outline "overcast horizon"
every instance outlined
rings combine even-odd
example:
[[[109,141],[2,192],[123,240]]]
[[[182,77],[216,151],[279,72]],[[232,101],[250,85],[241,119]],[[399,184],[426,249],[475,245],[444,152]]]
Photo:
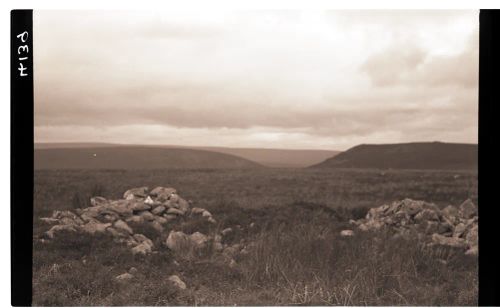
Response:
[[[397,143],[434,141],[477,144],[478,120],[478,67],[479,11],[257,11],[217,12],[39,11],[34,11],[35,142],[98,142],[107,143],[255,148],[344,150],[362,143]]]

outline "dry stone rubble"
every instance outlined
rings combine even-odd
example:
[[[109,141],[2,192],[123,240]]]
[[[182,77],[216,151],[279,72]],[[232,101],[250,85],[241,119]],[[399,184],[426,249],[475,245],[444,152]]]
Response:
[[[123,195],[123,199],[115,200],[109,200],[99,196],[90,199],[91,207],[69,211],[54,211],[51,217],[40,218],[42,221],[53,226],[45,234],[46,239],[55,240],[58,234],[64,231],[68,232],[85,233],[93,235],[109,233],[118,241],[127,245],[133,254],[148,254],[155,250],[153,241],[144,235],[133,230],[133,225],[148,225],[160,234],[170,231],[165,245],[174,251],[183,245],[192,245],[196,247],[201,247],[213,239],[199,232],[189,235],[171,230],[169,224],[175,222],[181,218],[188,219],[196,216],[207,221],[207,223],[216,223],[210,212],[202,208],[190,208],[190,203],[178,195],[174,188],[166,187],[157,187],[150,192],[146,186],[127,190]],[[215,241],[217,247],[220,243],[220,239]]]
[[[478,216],[477,207],[471,200],[467,200],[457,207],[451,205],[441,209],[434,204],[410,199],[405,199],[394,203],[370,209],[365,218],[355,221],[351,220],[351,224],[357,225],[358,229],[362,231],[374,231],[384,229],[394,232],[396,237],[414,235],[427,242],[429,246],[441,245],[463,249],[467,255],[477,255],[478,249]]]

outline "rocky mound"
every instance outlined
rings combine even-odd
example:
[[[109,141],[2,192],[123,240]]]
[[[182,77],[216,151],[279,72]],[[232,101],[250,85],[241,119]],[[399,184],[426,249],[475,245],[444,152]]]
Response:
[[[212,242],[216,249],[220,250],[224,248],[221,242],[221,235],[214,235],[208,236],[199,232],[189,235],[171,230],[170,225],[181,219],[185,220],[197,218],[202,219],[211,224],[216,223],[210,212],[202,208],[196,207],[191,208],[190,203],[178,195],[174,188],[158,187],[150,191],[145,187],[129,189],[123,194],[123,199],[115,200],[108,200],[99,196],[91,198],[92,206],[84,209],[78,209],[74,211],[54,211],[51,217],[41,218],[44,222],[54,225],[43,236],[49,241],[57,238],[58,234],[64,231],[69,232],[93,234],[109,233],[118,242],[123,243],[130,247],[133,254],[149,254],[155,249],[152,239],[134,230],[133,226],[148,226],[157,231],[159,235],[170,233],[163,244],[175,251],[205,247],[208,242]]]
[[[466,254],[473,255],[477,255],[478,251],[478,224],[477,207],[471,200],[467,200],[458,207],[448,206],[441,210],[435,204],[407,199],[395,202],[390,205],[383,205],[379,207],[370,209],[365,219],[350,222],[355,225],[361,230],[365,231],[380,230],[384,229],[394,233],[397,237],[399,236],[408,237],[413,235],[431,246],[440,245],[458,248],[464,250]]]

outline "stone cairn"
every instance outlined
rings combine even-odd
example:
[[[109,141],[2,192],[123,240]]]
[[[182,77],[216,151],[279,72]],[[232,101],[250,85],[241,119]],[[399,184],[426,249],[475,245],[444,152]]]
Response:
[[[197,217],[204,220],[208,223],[217,223],[210,212],[202,208],[196,207],[191,208],[190,203],[179,196],[174,188],[158,187],[150,191],[146,186],[127,190],[123,195],[123,199],[115,200],[108,200],[99,196],[91,198],[91,207],[69,211],[54,211],[51,217],[41,218],[45,223],[53,225],[43,236],[50,241],[62,232],[86,233],[91,235],[108,233],[118,242],[123,243],[130,247],[133,254],[148,254],[155,250],[153,241],[142,234],[135,232],[130,225],[148,225],[155,229],[160,235],[167,231],[168,225],[184,217],[185,219]],[[198,232],[188,235],[182,232],[171,230],[164,244],[173,251],[179,251],[189,246],[200,248],[211,241],[217,250],[225,249],[221,243],[222,235],[208,236]]]
[[[443,209],[438,208],[435,204],[408,199],[404,199],[393,203],[389,205],[384,205],[375,208],[371,208],[364,219],[356,220],[351,220],[350,223],[357,226],[360,231],[372,231],[385,229],[395,234],[395,237],[407,237],[414,235],[425,242],[429,246],[446,246],[461,249],[468,255],[478,255],[478,224],[477,207],[471,200],[467,200],[458,207],[449,205]]]

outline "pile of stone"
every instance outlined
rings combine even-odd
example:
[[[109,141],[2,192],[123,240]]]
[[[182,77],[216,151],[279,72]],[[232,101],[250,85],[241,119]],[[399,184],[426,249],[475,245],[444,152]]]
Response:
[[[463,249],[467,255],[477,255],[478,251],[478,224],[477,207],[471,200],[467,200],[457,207],[449,205],[442,210],[434,204],[421,201],[417,201],[409,199],[404,200],[395,202],[389,205],[383,205],[379,207],[370,209],[365,218],[357,221],[352,220],[351,223],[357,226],[361,231],[367,231],[385,229],[396,234],[394,235],[406,237],[411,235],[415,235],[419,238],[425,240],[427,244],[432,246],[437,245],[448,246]]]
[[[128,190],[123,194],[123,199],[115,200],[108,200],[99,196],[91,198],[91,207],[69,211],[54,211],[52,217],[41,218],[41,220],[53,226],[45,233],[45,237],[50,240],[54,239],[61,231],[94,234],[110,233],[117,242],[124,243],[131,248],[133,254],[147,254],[153,251],[154,247],[153,241],[140,233],[136,233],[130,225],[147,225],[153,228],[160,234],[171,231],[165,244],[170,248],[175,249],[176,237],[185,236],[190,244],[199,246],[209,241],[206,235],[196,232],[188,236],[183,233],[169,230],[168,226],[181,218],[185,219],[189,218],[198,217],[205,220],[209,223],[216,223],[210,212],[202,208],[191,208],[190,203],[179,196],[174,188],[158,187],[150,191],[145,186]]]

